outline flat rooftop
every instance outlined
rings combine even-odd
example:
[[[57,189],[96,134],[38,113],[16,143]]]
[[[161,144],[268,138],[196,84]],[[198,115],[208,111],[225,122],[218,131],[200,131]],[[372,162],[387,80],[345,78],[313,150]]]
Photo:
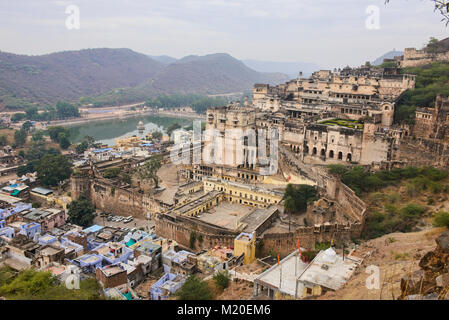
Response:
[[[267,208],[258,208],[252,212],[242,220],[242,223],[246,224],[244,231],[249,233],[254,231],[268,219],[278,212],[278,211],[277,207],[273,206],[271,206]]]
[[[102,268],[101,271],[107,276],[111,276],[120,273],[124,271],[126,271],[122,266],[118,265],[112,265]]]
[[[212,190],[199,198],[196,200],[190,202],[179,207],[174,209],[174,212],[176,212],[176,214],[182,215],[191,210],[199,206],[203,203],[212,199],[222,192],[220,192],[215,190]]]
[[[254,208],[235,203],[221,202],[221,203],[209,210],[202,213],[197,218],[202,221],[228,229],[233,230],[237,229],[237,224],[239,220],[252,211]]]
[[[345,257],[343,261],[343,256],[335,254],[335,251],[327,249],[319,252],[306,271],[301,275],[300,280],[314,283],[326,288],[333,290],[337,290],[344,286],[344,285],[349,279],[351,277],[360,261],[355,260],[347,257]]]
[[[43,255],[46,256],[54,255],[60,252],[62,250],[60,249],[51,247],[47,247],[43,249],[39,252]]]
[[[260,275],[256,280],[258,282],[269,286],[277,289],[283,293],[293,296],[295,296],[296,288],[296,280],[306,269],[309,263],[305,263],[298,257],[298,252],[297,250],[285,258],[280,262],[280,267],[277,263],[272,267]],[[304,286],[302,283],[298,282],[298,288],[297,293],[300,294],[302,293]],[[280,281],[281,269],[282,267],[282,281]]]

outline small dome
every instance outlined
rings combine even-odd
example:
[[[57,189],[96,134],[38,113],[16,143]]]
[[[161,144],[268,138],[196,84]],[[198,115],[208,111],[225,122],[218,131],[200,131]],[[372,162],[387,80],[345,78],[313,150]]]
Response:
[[[327,262],[328,263],[335,263],[337,258],[337,255],[335,251],[331,247],[327,249],[326,249],[323,254],[323,261]]]

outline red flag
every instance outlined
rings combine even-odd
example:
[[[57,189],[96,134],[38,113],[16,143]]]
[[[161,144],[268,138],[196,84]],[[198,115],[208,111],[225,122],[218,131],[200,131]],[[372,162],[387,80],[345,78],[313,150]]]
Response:
[[[300,241],[299,237],[298,236],[297,245],[297,246],[299,254],[301,254]]]
[[[280,255],[279,253],[277,259],[278,257],[278,265],[280,265]]]

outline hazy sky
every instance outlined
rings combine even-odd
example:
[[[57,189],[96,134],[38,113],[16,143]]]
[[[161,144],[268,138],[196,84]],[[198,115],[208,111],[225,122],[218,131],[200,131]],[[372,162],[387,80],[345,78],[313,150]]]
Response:
[[[431,0],[390,0],[390,4],[384,4],[384,0],[89,0],[60,1],[43,0],[0,0],[0,51],[24,54],[40,54],[58,51],[105,47],[114,48],[126,47],[142,53],[157,55],[165,54],[178,58],[187,55],[226,52],[240,59],[253,59],[277,61],[300,61],[317,63],[324,67],[354,66],[373,59],[394,48],[401,51],[404,47],[422,47],[432,35],[440,39],[449,36],[449,30],[434,11]],[[80,12],[80,30],[69,30],[66,26],[66,7],[71,4],[76,5]],[[368,17],[366,10],[369,5],[379,6],[379,29],[367,29],[365,23]]]

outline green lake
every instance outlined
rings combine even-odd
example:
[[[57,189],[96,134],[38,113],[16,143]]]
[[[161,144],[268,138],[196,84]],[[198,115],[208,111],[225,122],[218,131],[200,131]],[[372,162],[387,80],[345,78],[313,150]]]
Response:
[[[184,127],[191,126],[194,120],[190,118],[174,117],[147,115],[149,116],[134,117],[121,119],[117,118],[117,119],[86,123],[69,127],[71,139],[72,143],[78,143],[87,135],[93,137],[98,142],[111,146],[115,144],[115,139],[123,137],[129,137],[135,135],[141,137],[145,137],[146,134],[156,131],[166,132],[167,127],[175,123],[177,123]],[[138,132],[137,127],[140,120],[143,122],[145,128],[142,134]]]

